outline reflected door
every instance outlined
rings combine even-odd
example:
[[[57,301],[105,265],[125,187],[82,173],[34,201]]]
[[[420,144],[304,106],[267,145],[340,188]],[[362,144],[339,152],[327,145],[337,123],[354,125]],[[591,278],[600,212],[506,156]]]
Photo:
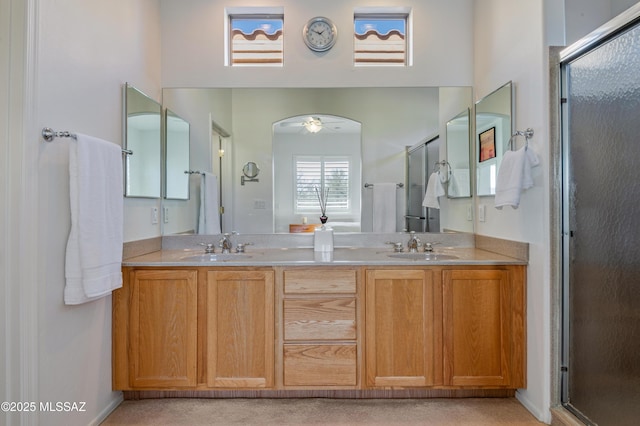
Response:
[[[439,137],[437,136],[428,141],[415,146],[409,149],[407,153],[408,186],[407,203],[407,212],[405,219],[407,231],[424,232],[440,232],[440,213],[438,209],[428,208],[423,207],[422,204],[427,185],[428,177],[436,170],[436,163],[439,159],[440,143]]]
[[[427,153],[426,144],[422,143],[421,144],[408,150],[407,157],[408,182],[407,187],[407,212],[405,216],[406,227],[406,231],[427,232],[426,208],[421,205],[426,187],[426,159]]]
[[[426,158],[426,177],[427,181],[429,176],[437,170],[436,164],[439,160],[440,145],[441,145],[439,137],[433,139],[426,144],[427,153]],[[440,232],[440,209],[427,208],[427,232]],[[425,191],[426,189],[426,182],[425,184]]]

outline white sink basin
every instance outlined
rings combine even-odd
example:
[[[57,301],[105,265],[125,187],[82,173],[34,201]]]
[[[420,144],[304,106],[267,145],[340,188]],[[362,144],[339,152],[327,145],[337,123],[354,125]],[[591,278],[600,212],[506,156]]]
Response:
[[[395,253],[387,255],[388,257],[400,259],[420,261],[438,261],[451,260],[458,259],[458,257],[453,255],[442,254],[432,253]]]
[[[239,261],[243,261],[252,257],[252,256],[246,254],[236,253],[211,253],[213,254],[201,253],[203,254],[188,255],[180,258],[181,261],[200,262],[217,262],[232,261],[234,260]]]

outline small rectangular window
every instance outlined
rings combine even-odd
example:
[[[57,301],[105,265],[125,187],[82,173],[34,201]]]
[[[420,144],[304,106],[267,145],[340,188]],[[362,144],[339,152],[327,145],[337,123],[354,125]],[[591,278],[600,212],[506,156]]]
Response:
[[[230,46],[229,53],[231,66],[283,66],[283,15],[229,15],[230,26]]]
[[[407,14],[354,14],[354,65],[359,66],[406,66],[408,62],[407,24]]]
[[[348,158],[326,157],[317,156],[295,157],[296,178],[295,187],[295,213],[306,213],[312,211],[319,211],[320,207],[318,194],[327,194],[327,212],[348,212],[351,206],[349,189],[350,185],[350,162]]]

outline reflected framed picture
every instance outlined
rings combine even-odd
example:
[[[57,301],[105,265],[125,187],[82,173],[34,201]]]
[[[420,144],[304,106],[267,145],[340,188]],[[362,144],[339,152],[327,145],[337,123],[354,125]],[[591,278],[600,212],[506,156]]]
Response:
[[[484,131],[479,134],[479,162],[483,162],[492,158],[496,158],[496,149],[495,132],[496,128],[492,127]]]

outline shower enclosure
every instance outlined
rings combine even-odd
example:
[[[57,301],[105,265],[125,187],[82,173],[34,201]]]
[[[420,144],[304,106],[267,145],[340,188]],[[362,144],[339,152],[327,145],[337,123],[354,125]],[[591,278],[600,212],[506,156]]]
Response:
[[[568,48],[561,53],[562,95],[565,100],[562,111],[563,140],[563,343],[561,382],[563,405],[588,424],[624,426],[638,424],[640,417],[640,255],[640,225],[638,217],[640,204],[640,3],[599,30],[598,36]]]

